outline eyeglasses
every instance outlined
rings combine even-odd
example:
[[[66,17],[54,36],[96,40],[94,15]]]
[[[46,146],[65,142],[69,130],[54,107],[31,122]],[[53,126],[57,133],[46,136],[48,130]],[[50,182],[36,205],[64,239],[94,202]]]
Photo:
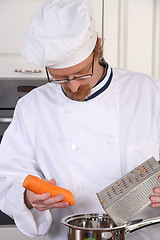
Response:
[[[57,80],[59,79],[54,79],[49,77],[49,73],[47,69],[48,68],[44,68],[46,69],[47,79],[48,77],[48,82],[51,82],[57,84],[61,84],[69,82],[74,80],[78,81],[87,79],[92,77],[93,76],[94,64],[94,56],[93,54],[92,68],[92,72],[89,74],[84,75],[80,76],[75,77],[77,76],[72,77],[74,78],[68,79],[69,78],[63,79],[61,79]]]

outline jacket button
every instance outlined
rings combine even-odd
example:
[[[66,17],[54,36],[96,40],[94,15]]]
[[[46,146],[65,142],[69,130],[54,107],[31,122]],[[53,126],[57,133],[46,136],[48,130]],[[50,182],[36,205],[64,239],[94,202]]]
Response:
[[[69,108],[65,108],[64,111],[66,113],[71,113],[72,112],[71,108],[67,107]]]
[[[77,149],[77,145],[76,144],[72,144],[70,147],[71,150],[74,151]]]
[[[108,139],[107,142],[108,145],[110,146],[114,146],[116,143],[116,141],[112,139]]]
[[[78,188],[83,188],[84,186],[84,184],[83,183],[79,183],[78,186]]]

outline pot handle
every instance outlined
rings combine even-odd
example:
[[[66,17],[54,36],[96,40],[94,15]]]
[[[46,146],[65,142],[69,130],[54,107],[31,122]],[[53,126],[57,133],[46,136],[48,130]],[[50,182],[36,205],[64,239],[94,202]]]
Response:
[[[12,118],[2,117],[0,117],[0,123],[10,123],[12,120]]]
[[[125,232],[127,233],[135,231],[140,229],[151,225],[160,223],[160,217],[155,217],[157,218],[144,219],[146,220],[141,219],[135,220],[133,221],[125,227]]]

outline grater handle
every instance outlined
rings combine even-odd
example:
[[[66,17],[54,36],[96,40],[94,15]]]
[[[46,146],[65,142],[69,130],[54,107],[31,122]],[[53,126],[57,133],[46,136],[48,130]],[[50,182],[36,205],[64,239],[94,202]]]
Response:
[[[142,219],[138,220],[135,220],[125,227],[125,232],[128,233],[138,230],[145,227],[160,223],[160,217],[155,217],[157,218],[153,218],[141,220]],[[136,222],[138,221],[138,223],[133,223],[133,222],[137,221]]]

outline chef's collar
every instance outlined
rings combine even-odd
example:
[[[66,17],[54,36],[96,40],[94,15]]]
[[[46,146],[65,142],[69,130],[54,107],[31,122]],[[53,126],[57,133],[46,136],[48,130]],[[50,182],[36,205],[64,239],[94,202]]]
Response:
[[[102,59],[102,62],[101,60],[100,65],[102,65],[105,69],[103,76],[101,78],[95,86],[91,89],[91,93],[90,94],[84,101],[86,101],[90,100],[94,98],[106,90],[109,86],[112,80],[113,74],[113,73],[112,69],[104,59]]]

